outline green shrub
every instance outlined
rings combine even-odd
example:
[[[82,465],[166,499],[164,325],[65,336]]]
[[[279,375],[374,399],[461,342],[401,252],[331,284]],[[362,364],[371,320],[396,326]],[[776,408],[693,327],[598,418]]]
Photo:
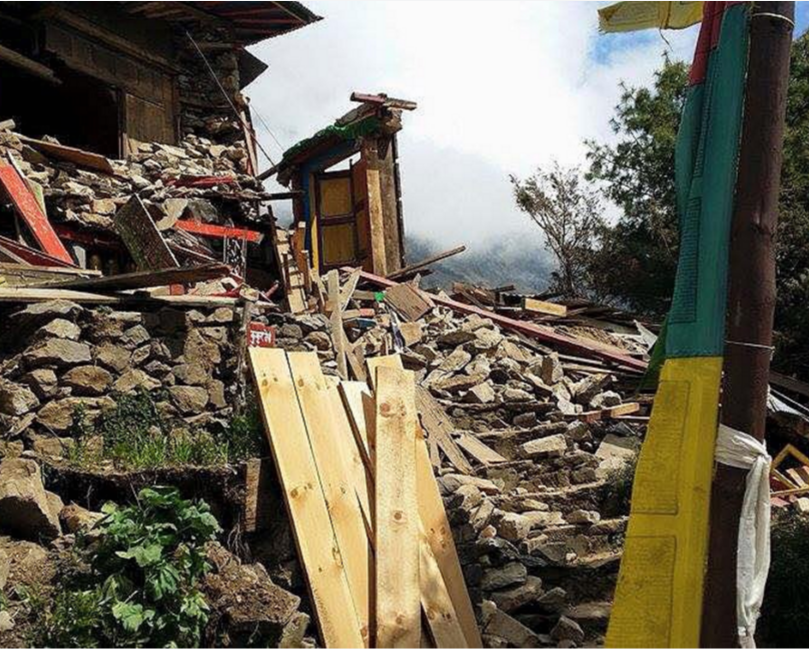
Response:
[[[762,611],[760,634],[767,646],[790,647],[805,647],[809,627],[809,609],[805,597],[805,586],[809,580],[809,518],[790,509],[775,517],[771,535],[771,566]]]
[[[48,611],[41,615],[36,642],[48,646],[104,647],[198,646],[208,618],[208,606],[197,585],[210,568],[204,545],[222,531],[206,504],[182,499],[175,488],[156,487],[141,490],[136,505],[119,508],[111,504],[105,507],[106,516],[93,531],[100,536],[79,550],[90,569],[75,572],[64,580],[66,587],[59,591]]]
[[[247,452],[247,443],[239,437],[238,445],[234,448],[226,432],[215,435],[203,429],[189,429],[188,424],[180,418],[167,418],[159,412],[152,393],[140,391],[133,394],[117,395],[116,407],[103,411],[93,422],[87,415],[86,411],[80,406],[75,410],[72,434],[77,441],[66,457],[73,466],[93,467],[103,460],[111,460],[117,468],[127,470],[182,465],[210,466],[244,459],[242,453]],[[103,450],[99,450],[94,438],[103,440]],[[240,436],[246,424],[240,424],[236,429]],[[235,423],[228,430],[234,429]]]

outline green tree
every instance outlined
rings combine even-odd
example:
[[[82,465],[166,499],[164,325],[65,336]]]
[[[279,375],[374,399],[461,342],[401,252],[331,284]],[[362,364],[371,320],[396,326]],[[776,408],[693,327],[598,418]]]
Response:
[[[587,276],[588,260],[592,256],[597,234],[603,224],[602,207],[598,196],[589,185],[578,168],[564,168],[555,162],[548,170],[538,168],[533,175],[523,180],[514,176],[510,177],[517,205],[524,212],[538,225],[545,235],[546,246],[555,257],[557,269],[552,273],[552,289],[568,296],[584,295],[591,283]]]
[[[609,144],[587,141],[589,167],[588,178],[602,186],[606,196],[621,209],[617,223],[600,229],[601,246],[591,260],[592,289],[597,296],[606,301],[619,302],[634,310],[660,316],[668,311],[677,263],[678,239],[674,169],[675,146],[680,119],[686,97],[688,65],[664,58],[662,68],[657,71],[652,88],[635,88],[622,84],[622,95],[610,124],[617,141]]]
[[[608,144],[588,141],[589,178],[602,186],[605,193],[621,210],[616,223],[602,227],[590,264],[588,276],[593,279],[592,292],[605,301],[618,303],[638,311],[660,317],[669,309],[677,261],[678,237],[674,177],[675,142],[687,89],[687,64],[664,59],[651,88],[625,87],[611,123],[617,142]],[[776,368],[809,379],[809,190],[809,33],[794,41],[788,100],[777,247]]]

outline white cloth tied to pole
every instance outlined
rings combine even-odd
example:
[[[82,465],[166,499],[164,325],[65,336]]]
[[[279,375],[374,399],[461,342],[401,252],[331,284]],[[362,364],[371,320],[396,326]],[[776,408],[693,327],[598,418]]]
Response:
[[[740,645],[744,648],[756,647],[754,635],[764,594],[770,563],[770,497],[769,476],[771,461],[764,444],[748,434],[720,424],[717,437],[715,458],[717,462],[736,468],[748,470],[738,536],[737,587],[737,616]]]

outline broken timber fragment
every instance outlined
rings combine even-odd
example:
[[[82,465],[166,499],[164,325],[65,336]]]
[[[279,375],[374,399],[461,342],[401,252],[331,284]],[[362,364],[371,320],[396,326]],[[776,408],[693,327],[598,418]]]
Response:
[[[127,203],[116,214],[114,218],[115,229],[125,244],[137,266],[143,270],[156,270],[179,267],[179,263],[157,228],[154,221],[145,206],[137,195],[133,195]]]
[[[430,257],[419,262],[405,267],[395,272],[389,274],[387,278],[391,280],[399,280],[411,276],[433,264],[462,253],[466,251],[466,246],[460,246]]]
[[[525,297],[522,299],[522,309],[530,312],[561,317],[567,316],[568,310],[567,306],[541,300]]]
[[[421,632],[421,600],[419,574],[420,534],[417,500],[415,436],[417,429],[414,374],[409,371],[383,366],[376,369],[376,410],[375,414],[376,468],[375,491],[376,621],[377,647],[419,647]]]
[[[418,320],[428,313],[434,306],[432,300],[427,297],[426,294],[407,283],[389,287],[385,293],[385,301],[406,321],[412,322]]]
[[[96,277],[85,279],[71,279],[61,282],[51,282],[35,285],[35,288],[51,288],[96,291],[111,291],[140,289],[178,284],[201,282],[226,276],[230,273],[230,268],[227,264],[219,263],[213,263],[195,267],[183,268],[171,268],[153,271],[149,270],[102,277]]]
[[[78,166],[91,169],[112,175],[116,172],[108,159],[102,155],[76,148],[42,140],[31,138],[20,134],[16,134],[19,139],[32,147],[49,156],[57,159],[72,162]]]
[[[13,166],[9,164],[1,164],[0,169],[0,183],[18,215],[25,223],[38,243],[46,253],[69,265],[75,265],[72,258],[62,242],[56,234],[31,189]]]

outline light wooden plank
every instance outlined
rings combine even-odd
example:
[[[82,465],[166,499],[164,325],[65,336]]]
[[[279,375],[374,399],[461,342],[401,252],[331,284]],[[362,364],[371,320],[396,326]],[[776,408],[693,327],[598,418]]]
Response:
[[[366,406],[365,399],[373,400],[373,396],[367,384],[361,381],[342,381],[339,385],[340,394],[344,404],[354,436],[364,461],[369,470],[372,470],[371,453],[368,436],[368,428],[365,413]]]
[[[338,373],[343,380],[348,379],[346,352],[346,339],[342,319],[342,310],[340,297],[339,274],[337,270],[331,270],[327,276],[327,281],[329,300],[332,309],[330,318],[331,322],[331,334],[333,346],[337,364]]]
[[[265,348],[250,348],[249,353],[252,372],[259,393],[261,410],[273,456],[283,488],[300,558],[305,572],[322,638],[327,647],[359,647],[365,644],[341,555],[333,530],[329,513],[286,356],[284,350]]]
[[[389,367],[381,367],[376,370],[376,444],[375,519],[376,577],[375,582],[377,647],[417,647],[420,640],[421,624],[421,611],[419,573],[419,526],[415,458],[415,442],[417,430],[414,376],[412,372]]]
[[[458,648],[469,647],[462,628],[436,559],[424,529],[420,525],[420,579],[421,603],[434,644],[439,648]]]
[[[385,367],[397,369],[403,369],[403,367],[400,355],[396,354],[379,356],[366,359],[369,379],[372,389],[376,390],[376,383],[377,369],[381,367]]]
[[[419,516],[428,541],[442,575],[468,647],[483,647],[482,641],[454,543],[450,526],[433,472],[426,444],[423,439],[416,439],[416,466]]]
[[[380,173],[378,169],[367,169],[367,190],[369,223],[371,243],[371,257],[373,273],[383,276],[387,275],[387,265],[385,239],[385,230]]]
[[[567,316],[568,311],[567,306],[531,298],[523,298],[522,305],[522,309],[528,311],[541,314],[562,317]]]
[[[369,646],[370,630],[370,554],[365,523],[356,491],[357,482],[351,477],[356,470],[355,462],[364,474],[362,462],[358,455],[355,461],[348,452],[352,434],[336,389],[327,385],[316,354],[311,352],[293,352],[288,354],[289,364],[302,410],[303,417],[337,541],[346,571],[350,591],[359,620],[364,646]]]

